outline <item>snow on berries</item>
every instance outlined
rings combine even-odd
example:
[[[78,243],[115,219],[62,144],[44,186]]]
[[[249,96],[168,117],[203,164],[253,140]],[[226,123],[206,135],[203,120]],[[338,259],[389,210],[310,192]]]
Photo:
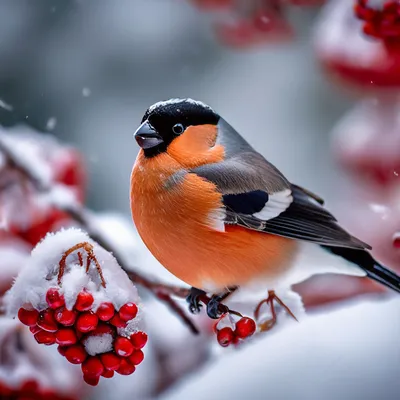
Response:
[[[223,347],[227,347],[233,344],[237,344],[241,341],[246,339],[251,336],[255,333],[257,328],[256,324],[254,320],[248,317],[240,317],[240,319],[236,321],[231,314],[224,314],[215,325],[214,331],[216,332],[218,344]]]
[[[359,19],[363,21],[363,32],[367,35],[378,39],[382,39],[386,41],[394,41],[398,42],[400,39],[400,5],[397,0],[387,1],[356,0],[354,7],[355,14]],[[376,3],[381,3],[379,8]]]
[[[35,248],[27,265],[20,273],[13,286],[6,295],[6,302],[9,314],[17,315],[19,320],[28,327],[37,342],[49,346],[58,344],[58,352],[72,364],[81,364],[84,381],[91,385],[97,385],[101,376],[105,378],[111,378],[115,372],[124,375],[131,375],[144,358],[142,350],[147,341],[147,336],[140,328],[140,310],[138,293],[126,273],[122,270],[113,256],[89,238],[87,234],[78,229],[73,228],[53,234],[49,234]]]

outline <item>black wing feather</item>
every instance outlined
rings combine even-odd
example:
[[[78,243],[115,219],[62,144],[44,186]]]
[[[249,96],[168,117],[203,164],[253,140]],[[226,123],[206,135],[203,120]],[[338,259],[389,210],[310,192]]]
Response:
[[[317,243],[322,245],[344,247],[358,249],[370,249],[370,246],[351,235],[338,225],[336,218],[324,208],[323,208],[318,200],[310,196],[299,187],[293,187],[292,191],[293,201],[289,208],[276,217],[266,221],[259,220],[251,215],[242,213],[236,213],[231,210],[227,209],[227,223],[234,223],[250,229],[254,229],[277,235],[295,239]]]
[[[233,194],[223,195],[223,203],[227,209],[236,213],[247,214],[251,215],[260,211],[264,208],[269,198],[268,193],[260,190],[245,193],[237,194]]]

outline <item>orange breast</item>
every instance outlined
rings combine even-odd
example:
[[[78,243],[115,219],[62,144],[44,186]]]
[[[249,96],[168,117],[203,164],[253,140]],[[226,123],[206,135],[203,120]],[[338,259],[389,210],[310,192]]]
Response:
[[[224,232],[215,231],[207,224],[211,213],[222,205],[221,198],[214,185],[191,173],[181,173],[180,178],[171,185],[164,185],[173,174],[182,170],[182,164],[165,152],[149,160],[140,152],[131,176],[131,206],[134,222],[145,244],[162,265],[176,276],[194,287],[206,289],[210,291],[218,290],[230,286],[245,284],[261,277],[274,278],[284,273],[290,266],[297,249],[295,241],[277,236],[249,230],[240,227],[227,225]]]

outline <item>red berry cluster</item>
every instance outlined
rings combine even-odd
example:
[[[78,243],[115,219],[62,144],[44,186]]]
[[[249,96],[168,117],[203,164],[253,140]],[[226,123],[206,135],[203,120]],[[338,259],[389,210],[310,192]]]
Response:
[[[37,382],[33,380],[29,380],[24,382],[19,388],[10,388],[6,382],[0,382],[0,399],[9,400],[75,400],[74,397],[63,396],[58,393],[51,390],[43,389],[39,386]]]
[[[52,181],[58,185],[62,185],[74,194],[78,203],[83,204],[85,195],[86,179],[86,174],[83,159],[77,150],[67,147],[62,146],[57,143],[48,144],[41,136],[32,135],[31,140],[33,147],[37,146],[41,148],[40,155],[40,161],[51,169],[52,173]],[[27,220],[22,224],[19,222],[10,221],[10,231],[18,236],[34,247],[49,232],[58,230],[63,226],[71,224],[71,219],[69,215],[53,206],[45,207],[37,206],[34,199],[36,192],[27,186],[25,181],[21,181],[20,185],[24,187],[24,194],[23,203],[26,208]],[[13,172],[4,171],[5,174]],[[18,142],[18,136],[15,140]],[[11,201],[15,201],[14,197]]]
[[[393,238],[393,247],[396,249],[400,249],[400,236],[399,234],[395,234]]]
[[[255,333],[256,329],[256,324],[254,320],[247,317],[243,317],[235,323],[235,327],[234,331],[231,327],[225,327],[221,329],[218,329],[218,323],[215,328],[217,335],[217,340],[219,344],[223,347],[227,347],[232,344],[238,344],[240,340],[243,340],[251,336]]]
[[[58,344],[59,353],[65,357],[71,364],[82,364],[82,371],[85,382],[91,385],[97,385],[101,376],[109,379],[114,375],[114,371],[123,375],[131,375],[135,370],[135,366],[143,361],[144,355],[141,350],[147,342],[147,335],[140,331],[134,333],[128,338],[118,334],[118,328],[125,328],[129,322],[136,317],[138,309],[135,303],[126,303],[117,311],[112,303],[102,302],[94,313],[93,307],[94,299],[90,291],[81,291],[78,295],[72,311],[66,308],[64,298],[56,288],[49,288],[46,297],[48,308],[40,312],[34,309],[19,308],[18,317],[23,324],[27,325],[38,343],[46,345]],[[109,335],[112,340],[112,348],[101,354],[89,355],[85,345],[89,340],[104,335]]]
[[[288,5],[304,6],[309,5],[315,5],[323,2],[323,0],[191,0],[197,7],[205,11],[219,12],[216,23],[216,33],[221,42],[229,46],[235,47],[246,48],[261,44],[267,42],[280,42],[292,39],[293,35],[293,31],[285,12]],[[226,21],[220,14],[221,10],[226,11],[227,16]]]
[[[225,44],[234,47],[244,48],[259,45],[268,42],[284,41],[292,39],[293,35],[292,29],[288,22],[284,19],[282,15],[274,10],[260,9],[255,12],[250,18],[240,18],[231,23],[222,21],[216,24],[216,33],[219,39]]]
[[[349,169],[360,177],[362,177],[369,181],[381,186],[388,186],[391,184],[397,184],[400,180],[399,176],[400,172],[400,165],[395,165],[395,163],[391,163],[389,162],[385,163],[383,162],[379,163],[376,159],[365,159],[367,160],[362,160],[357,163],[352,162],[348,164]]]
[[[227,18],[218,14],[215,26],[215,32],[220,41],[226,45],[239,48],[246,48],[258,45],[265,42],[282,41],[292,38],[292,30],[288,22],[285,17],[281,0],[191,0],[195,5],[202,10],[214,12],[224,10]]]
[[[388,41],[400,41],[400,2],[397,0],[388,1],[384,2],[382,9],[375,9],[368,5],[369,1],[367,0],[357,0],[354,8],[356,16],[364,22],[363,27],[363,32],[370,36]]]

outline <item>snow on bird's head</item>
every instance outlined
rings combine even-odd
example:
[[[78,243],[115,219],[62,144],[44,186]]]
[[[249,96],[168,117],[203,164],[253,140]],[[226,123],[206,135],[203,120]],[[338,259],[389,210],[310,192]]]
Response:
[[[204,103],[200,101],[189,98],[182,99],[180,98],[173,98],[171,99],[157,102],[148,108],[147,112],[150,114],[155,111],[159,109],[173,105],[176,106],[182,105],[183,106],[188,105],[195,106],[206,109],[206,110],[213,111],[211,107]]]
[[[155,103],[147,109],[142,119],[142,123],[147,120],[153,125],[157,119],[166,119],[164,122],[168,124],[173,118],[178,120],[183,117],[191,117],[191,119],[196,116],[205,118],[205,122],[210,122],[210,117],[212,120],[216,119],[217,114],[215,112],[210,106],[202,102],[188,98],[184,99],[176,98],[177,99],[172,99]]]

